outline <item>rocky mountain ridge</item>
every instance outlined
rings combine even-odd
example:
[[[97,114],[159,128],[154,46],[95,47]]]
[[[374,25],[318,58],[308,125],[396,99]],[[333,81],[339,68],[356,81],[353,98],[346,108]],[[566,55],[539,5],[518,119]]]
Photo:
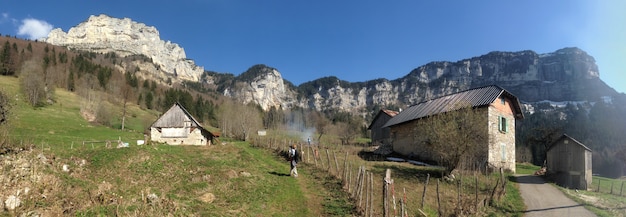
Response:
[[[598,68],[594,58],[579,48],[563,48],[551,53],[539,54],[532,51],[506,52],[495,52],[454,62],[441,61],[428,63],[413,70],[405,76],[394,80],[379,79],[362,82],[347,82],[334,77],[327,77],[304,83],[297,87],[292,91],[279,89],[271,93],[273,101],[262,100],[254,95],[259,93],[268,94],[267,89],[281,84],[274,83],[283,80],[277,70],[266,66],[264,70],[257,69],[253,71],[267,71],[267,74],[257,74],[255,82],[265,85],[250,85],[245,88],[227,88],[230,95],[236,97],[245,102],[255,102],[265,108],[275,107],[286,108],[285,105],[291,105],[318,110],[332,109],[362,114],[373,111],[368,110],[376,105],[381,106],[394,105],[400,107],[411,105],[433,98],[471,88],[488,85],[498,85],[512,92],[524,103],[529,104],[548,101],[560,102],[573,101],[599,101],[618,94],[617,92],[600,80]]]
[[[152,62],[157,65],[155,74],[159,74],[163,73],[180,80],[197,81],[204,71],[203,67],[198,66],[191,60],[187,58],[184,49],[177,44],[167,41],[160,40],[159,32],[155,27],[136,22],[128,18],[118,19],[103,14],[96,16],[92,15],[85,21],[69,29],[67,33],[60,28],[54,29],[49,33],[48,37],[41,39],[41,41],[60,46],[65,46],[72,49],[83,50],[99,53],[106,53],[113,52],[121,56],[138,55],[136,54],[144,55],[152,59]]]
[[[343,81],[336,77],[327,77],[304,83],[296,87],[282,78],[281,74],[277,69],[263,65],[256,65],[235,78],[232,82],[220,83],[213,77],[186,57],[183,49],[176,44],[160,40],[158,29],[127,19],[112,18],[106,15],[94,16],[65,32],[60,29],[54,29],[44,41],[52,44],[65,46],[76,49],[102,53],[114,52],[122,56],[140,54],[150,57],[156,67],[141,67],[154,77],[162,78],[164,74],[180,83],[187,81],[210,84],[223,95],[234,98],[243,103],[255,103],[265,110],[272,108],[287,109],[297,107],[314,109],[319,111],[330,110],[346,111],[362,115],[372,113],[371,108],[388,106],[400,108],[436,97],[475,87],[496,84],[515,94],[521,101],[530,103],[544,101],[591,101],[618,94],[599,79],[599,71],[594,58],[579,48],[563,48],[551,53],[539,54],[533,51],[505,52],[496,51],[483,55],[453,62],[445,61],[432,62],[415,68],[405,76],[394,80],[389,80],[384,78],[361,82],[351,82]],[[118,66],[122,72],[140,63],[126,66]]]

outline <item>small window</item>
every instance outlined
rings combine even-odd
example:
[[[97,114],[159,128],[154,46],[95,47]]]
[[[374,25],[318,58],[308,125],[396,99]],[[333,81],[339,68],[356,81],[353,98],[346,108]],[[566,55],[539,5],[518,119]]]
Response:
[[[504,97],[500,97],[500,101],[502,105],[505,105],[506,103],[506,101]]]
[[[504,117],[500,116],[498,117],[499,121],[499,125],[498,123],[499,129],[499,131],[504,133],[508,132],[507,119]]]

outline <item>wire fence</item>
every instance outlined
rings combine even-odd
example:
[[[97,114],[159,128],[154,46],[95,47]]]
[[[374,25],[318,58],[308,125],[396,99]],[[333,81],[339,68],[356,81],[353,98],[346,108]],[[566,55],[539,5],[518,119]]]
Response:
[[[366,161],[352,150],[333,149],[293,142],[285,139],[259,138],[251,142],[252,146],[273,150],[280,155],[285,156],[291,144],[298,144],[298,150],[301,157],[301,163],[318,168],[326,172],[330,176],[341,181],[344,191],[348,193],[360,216],[427,216],[427,213],[435,213],[440,216],[454,215],[461,216],[476,214],[482,207],[492,205],[506,194],[506,185],[508,180],[501,170],[499,176],[483,175],[473,175],[465,177],[459,177],[453,180],[447,180],[442,177],[433,177],[428,173],[421,183],[395,182],[392,172],[393,168],[384,168],[382,175],[378,166],[367,165]],[[404,179],[412,175],[399,173],[397,175]],[[441,185],[447,185],[444,192]]]

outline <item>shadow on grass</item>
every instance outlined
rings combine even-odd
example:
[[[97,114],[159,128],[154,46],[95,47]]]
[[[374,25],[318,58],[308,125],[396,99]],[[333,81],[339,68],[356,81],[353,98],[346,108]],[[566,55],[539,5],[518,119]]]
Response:
[[[519,176],[510,176],[508,177],[509,181],[524,184],[542,184],[546,183],[545,179],[541,176],[529,175],[523,175]]]
[[[277,176],[290,176],[290,174],[288,173],[281,173],[274,171],[270,171],[272,172],[268,172],[269,174]]]
[[[409,165],[403,166],[405,165],[373,165],[373,169],[382,173],[387,169],[391,169],[392,173],[391,174],[392,177],[400,177],[406,180],[418,180],[421,182],[425,181],[429,173],[431,179],[436,178],[442,178],[442,171],[437,169],[425,167]]]
[[[386,156],[380,155],[370,151],[360,150],[357,154],[360,158],[366,161],[385,161]]]

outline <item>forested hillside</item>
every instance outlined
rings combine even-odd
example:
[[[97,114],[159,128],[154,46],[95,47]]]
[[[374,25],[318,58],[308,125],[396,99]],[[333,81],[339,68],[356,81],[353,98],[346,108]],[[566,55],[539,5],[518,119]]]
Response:
[[[81,112],[92,121],[105,125],[110,125],[112,117],[106,112],[106,108],[99,103],[105,100],[117,106],[125,108],[127,104],[132,103],[147,109],[154,109],[162,111],[168,108],[175,102],[179,102],[189,109],[191,113],[203,122],[211,123],[216,121],[215,106],[218,96],[201,93],[172,82],[171,79],[157,79],[133,63],[140,62],[151,64],[151,58],[141,55],[135,55],[122,58],[113,53],[100,54],[89,52],[71,50],[41,42],[24,40],[5,36],[0,38],[0,75],[19,77],[23,91],[29,102],[33,107],[45,106],[55,102],[54,88],[62,88],[76,93],[84,98],[87,102]]]

